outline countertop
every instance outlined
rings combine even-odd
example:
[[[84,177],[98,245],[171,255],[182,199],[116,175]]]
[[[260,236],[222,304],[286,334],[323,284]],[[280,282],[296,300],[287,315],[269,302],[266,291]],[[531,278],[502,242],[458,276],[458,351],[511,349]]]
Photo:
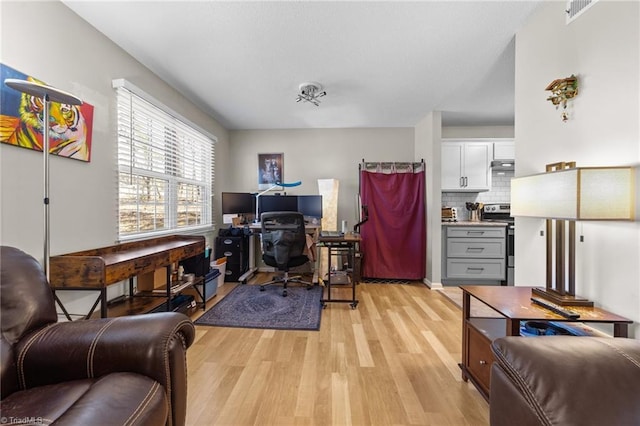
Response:
[[[442,226],[483,226],[504,227],[508,225],[508,222],[479,221],[458,221],[456,222],[442,222]]]

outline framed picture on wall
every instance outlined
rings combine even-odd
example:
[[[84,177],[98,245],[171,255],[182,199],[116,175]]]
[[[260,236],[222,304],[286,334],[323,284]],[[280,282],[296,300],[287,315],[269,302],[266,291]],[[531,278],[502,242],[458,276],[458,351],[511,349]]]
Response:
[[[267,154],[258,154],[258,188],[262,190],[268,189],[276,183],[283,182],[283,153],[271,153]]]
[[[2,83],[8,78],[16,79],[46,84],[36,78],[14,69],[4,64],[0,64],[0,143],[3,143],[42,152],[44,144],[44,138],[42,118],[44,111],[42,100],[29,94],[20,92]],[[53,155],[89,162],[91,158],[93,115],[94,106],[84,102],[80,106],[50,102],[50,110],[49,135],[50,139],[49,152]]]

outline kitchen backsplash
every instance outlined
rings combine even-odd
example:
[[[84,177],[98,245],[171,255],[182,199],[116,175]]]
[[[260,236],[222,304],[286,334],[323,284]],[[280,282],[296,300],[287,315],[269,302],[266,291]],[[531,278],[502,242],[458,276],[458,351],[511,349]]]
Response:
[[[468,220],[470,211],[466,211],[465,202],[480,202],[485,204],[494,203],[510,203],[511,180],[514,176],[514,171],[506,171],[502,172],[496,171],[492,171],[492,186],[490,191],[477,193],[445,192],[442,193],[442,207],[453,207],[457,208],[458,220]]]

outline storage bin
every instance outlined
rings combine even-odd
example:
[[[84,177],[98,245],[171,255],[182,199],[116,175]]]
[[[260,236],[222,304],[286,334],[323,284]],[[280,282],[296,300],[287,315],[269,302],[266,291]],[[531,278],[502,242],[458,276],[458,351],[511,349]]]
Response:
[[[220,274],[217,279],[217,286],[222,286],[225,282],[227,257],[223,257],[211,262],[211,270],[217,270],[221,273]]]
[[[219,270],[214,268],[210,272],[206,274],[204,281],[203,295],[205,296],[205,301],[207,301],[216,295],[220,277],[224,277],[221,275],[219,275]]]

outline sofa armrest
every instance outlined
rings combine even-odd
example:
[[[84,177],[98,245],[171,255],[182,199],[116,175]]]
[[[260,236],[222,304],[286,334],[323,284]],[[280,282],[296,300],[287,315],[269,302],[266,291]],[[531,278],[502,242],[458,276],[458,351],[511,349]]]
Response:
[[[569,425],[640,424],[640,405],[637,400],[640,393],[640,341],[634,339],[566,336],[542,336],[538,337],[508,337],[496,339],[492,345],[495,361],[492,367],[490,405],[491,426],[511,425],[515,417],[521,425]]]
[[[193,342],[196,331],[192,322],[185,314],[170,312],[59,323],[40,329],[22,339],[16,346],[16,355],[19,386],[23,389],[71,380],[100,377],[115,372],[132,372],[147,376],[159,382],[165,389],[172,406],[173,415],[183,416],[186,411],[186,350]]]

